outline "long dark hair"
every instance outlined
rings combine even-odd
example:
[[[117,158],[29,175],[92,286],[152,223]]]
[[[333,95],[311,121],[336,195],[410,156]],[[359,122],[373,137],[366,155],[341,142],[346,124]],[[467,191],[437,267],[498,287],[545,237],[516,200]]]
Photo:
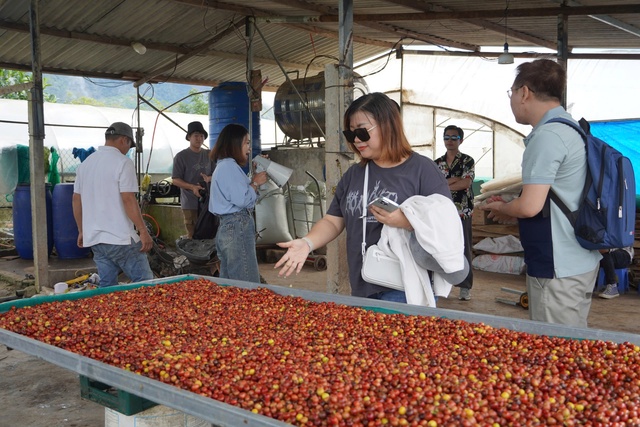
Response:
[[[385,94],[378,92],[365,95],[357,99],[349,106],[344,115],[343,129],[350,129],[350,121],[352,116],[358,112],[362,112],[371,116],[376,122],[381,136],[382,146],[382,151],[381,160],[388,161],[396,163],[407,157],[413,152],[412,148],[405,135],[399,105]],[[351,150],[359,156],[361,155],[352,143],[350,146]],[[361,158],[361,164],[367,163],[368,159]]]
[[[212,161],[216,162],[221,159],[228,158],[232,158],[241,166],[245,166],[248,161],[245,158],[242,147],[244,138],[249,134],[248,130],[243,126],[239,124],[227,124],[222,130],[219,135],[213,148],[210,152],[209,157]]]

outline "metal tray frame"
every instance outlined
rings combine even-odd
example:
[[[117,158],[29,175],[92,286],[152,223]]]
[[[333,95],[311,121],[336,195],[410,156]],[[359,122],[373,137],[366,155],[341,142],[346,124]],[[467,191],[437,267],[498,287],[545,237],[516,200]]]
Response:
[[[119,368],[4,330],[0,328],[0,343],[12,348],[32,355],[61,367],[144,398],[189,414],[222,427],[236,427],[240,425],[251,427],[283,427],[289,424],[244,410]],[[0,313],[6,312],[12,307],[30,306],[57,300],[78,299],[145,286],[173,283],[184,280],[204,278],[220,284],[250,289],[264,287],[282,295],[298,296],[310,301],[321,302],[330,302],[382,311],[412,315],[433,316],[486,324],[495,327],[536,334],[581,339],[613,341],[618,343],[630,342],[640,346],[640,335],[594,329],[580,328],[488,315],[425,307],[333,294],[329,294],[291,288],[197,275],[183,275],[126,285],[62,295],[36,297],[23,300],[12,301],[0,304]]]

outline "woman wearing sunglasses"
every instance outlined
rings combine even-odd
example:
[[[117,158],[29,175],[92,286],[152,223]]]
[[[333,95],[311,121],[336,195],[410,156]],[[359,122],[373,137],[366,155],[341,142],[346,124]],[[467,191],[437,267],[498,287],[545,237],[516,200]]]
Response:
[[[451,194],[443,175],[432,160],[414,152],[405,135],[399,105],[383,93],[372,93],[356,99],[345,112],[343,133],[351,149],[360,161],[349,168],[338,183],[334,196],[326,215],[316,223],[306,237],[278,244],[288,250],[274,267],[282,267],[280,275],[288,276],[294,272],[299,273],[309,253],[315,248],[322,247],[337,237],[345,228],[347,233],[347,254],[352,295],[401,302],[406,302],[405,293],[366,282],[361,276],[363,231],[363,215],[366,216],[366,234],[364,239],[367,247],[378,242],[384,225],[412,230],[411,225],[400,208],[391,212],[372,205],[365,213],[362,201],[365,172],[368,168],[367,203],[383,195],[400,205],[411,196],[440,194],[450,199]]]

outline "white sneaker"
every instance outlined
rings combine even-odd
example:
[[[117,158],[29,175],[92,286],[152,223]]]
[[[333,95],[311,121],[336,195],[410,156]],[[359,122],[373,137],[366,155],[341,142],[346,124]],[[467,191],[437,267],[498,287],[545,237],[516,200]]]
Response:
[[[618,287],[617,289],[617,284],[608,284],[605,290],[598,296],[601,298],[607,299],[611,299],[619,296]]]
[[[470,289],[464,288],[460,288],[459,299],[459,300],[468,301],[471,299],[470,296]]]

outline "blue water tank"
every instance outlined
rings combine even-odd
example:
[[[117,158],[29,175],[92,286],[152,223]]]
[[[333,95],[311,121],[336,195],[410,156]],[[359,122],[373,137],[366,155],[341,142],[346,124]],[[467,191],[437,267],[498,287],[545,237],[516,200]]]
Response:
[[[242,125],[249,130],[249,115],[250,111],[249,104],[248,87],[247,83],[241,82],[225,82],[213,88],[209,97],[209,114],[210,118],[209,131],[209,145],[212,149],[218,137],[222,130],[226,125],[234,123]],[[260,116],[259,112],[252,112],[251,118],[252,122],[252,158],[261,153],[260,122]],[[243,169],[248,173],[248,166]]]
[[[84,258],[90,255],[90,248],[81,248],[77,246],[78,230],[73,214],[73,208],[72,204],[74,183],[59,183],[54,188],[52,195],[52,207],[53,237],[56,250],[59,259],[67,259]]]
[[[33,259],[32,215],[31,210],[31,193],[30,184],[18,184],[14,192],[12,209],[13,213],[14,243],[19,256],[24,259]],[[53,237],[52,204],[51,184],[45,184],[45,193],[47,232],[48,256],[52,251],[54,242]]]

